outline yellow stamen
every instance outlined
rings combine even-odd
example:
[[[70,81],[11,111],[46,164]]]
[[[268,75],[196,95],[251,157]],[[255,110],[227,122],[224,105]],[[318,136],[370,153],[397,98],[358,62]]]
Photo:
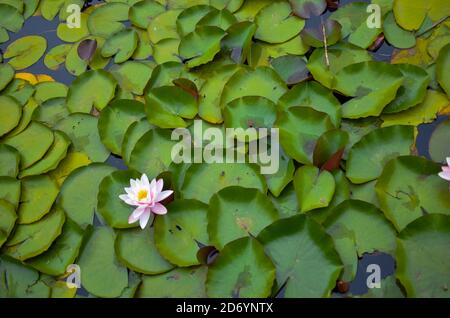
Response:
[[[138,196],[138,201],[142,200],[143,199],[147,198],[148,193],[147,190],[140,190],[138,193],[137,198]]]

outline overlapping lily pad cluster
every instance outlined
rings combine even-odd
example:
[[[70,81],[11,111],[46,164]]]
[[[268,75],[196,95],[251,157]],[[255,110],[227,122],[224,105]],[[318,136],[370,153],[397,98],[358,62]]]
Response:
[[[80,265],[82,285],[91,296],[104,297],[266,297],[281,294],[287,297],[330,297],[337,281],[350,282],[355,278],[358,259],[366,253],[385,252],[396,258],[396,274],[382,281],[381,288],[368,293],[373,297],[450,297],[450,196],[448,183],[439,177],[440,166],[449,154],[450,120],[443,121],[432,136],[429,152],[433,161],[416,155],[417,125],[432,122],[438,114],[448,114],[450,87],[450,39],[449,2],[445,0],[372,0],[381,7],[381,28],[368,28],[367,1],[342,5],[330,15],[326,7],[339,1],[311,0],[116,0],[83,7],[80,29],[69,28],[65,22],[69,4],[85,5],[81,0],[0,0],[0,42],[8,41],[8,31],[18,32],[26,18],[61,19],[56,34],[65,43],[48,49],[46,39],[39,34],[22,37],[7,46],[0,69],[0,297],[73,297],[77,289],[69,289],[63,281],[68,264]],[[202,119],[204,127],[279,128],[281,145],[280,168],[276,174],[263,176],[256,164],[174,164],[171,160],[171,129],[192,126],[193,119]],[[168,213],[143,230],[127,221],[132,209],[118,198],[131,179],[144,173],[150,178],[162,177],[175,194],[167,205]],[[19,73],[39,60],[45,54],[44,63],[51,71],[63,67],[77,77],[69,87],[47,76]],[[383,39],[396,48],[390,62],[378,62],[371,52]],[[129,169],[121,171],[105,162],[111,154],[121,158]]]

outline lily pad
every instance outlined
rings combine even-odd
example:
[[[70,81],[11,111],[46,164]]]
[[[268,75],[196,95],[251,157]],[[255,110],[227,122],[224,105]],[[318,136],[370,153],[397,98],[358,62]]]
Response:
[[[114,96],[115,90],[117,83],[111,74],[103,70],[98,70],[96,71],[89,71],[76,78],[69,88],[67,96],[67,107],[71,113],[78,112],[89,113],[94,106],[98,110],[102,110]]]
[[[255,22],[257,26],[255,38],[270,43],[283,43],[298,35],[305,25],[305,21],[297,16],[293,15],[289,3],[285,2],[273,2],[273,3],[261,9],[255,17]]]
[[[56,33],[61,40],[65,42],[77,42],[90,35],[87,22],[89,17],[89,15],[81,11],[80,18],[80,27],[71,27],[67,25],[69,24],[64,23],[60,23],[57,28]]]
[[[20,153],[14,148],[5,144],[0,144],[0,176],[5,176],[14,177],[14,178],[18,175],[19,169],[20,157]]]
[[[410,156],[401,156],[388,162],[385,166],[381,175],[375,187],[376,192],[381,208],[385,215],[394,225],[398,231],[402,230],[411,222],[426,214],[450,214],[450,198],[448,195],[448,183],[437,175],[441,170],[439,165],[420,157]]]
[[[87,24],[89,30],[92,35],[99,36],[104,38],[108,38],[115,33],[125,29],[125,25],[120,22],[128,20],[129,7],[127,4],[115,2],[116,3],[108,3],[95,9],[89,16]]]
[[[297,297],[328,297],[334,287],[342,269],[342,265],[331,238],[319,224],[309,218],[302,215],[299,215],[277,221],[263,230],[259,235],[258,239],[264,246],[266,252],[273,261],[276,267],[276,284],[277,289],[284,285],[284,296],[288,298]]]
[[[391,12],[385,16],[383,24],[383,30],[387,41],[392,45],[397,48],[404,49],[410,48],[415,46],[416,42],[415,37],[413,33],[405,30],[400,27],[395,20],[394,14]]]
[[[1,3],[0,6],[0,16],[2,16],[2,19],[0,23],[0,30],[6,33],[6,37],[3,42],[6,42],[9,38],[5,30],[5,29],[12,32],[19,32],[24,22],[24,18],[16,8],[10,5]]]
[[[302,30],[301,35],[302,38],[305,43],[313,47],[320,48],[327,46],[327,47],[336,44],[341,38],[341,25],[336,21],[329,19],[319,25],[311,27],[308,27]]]
[[[112,152],[118,155],[121,155],[122,142],[126,131],[131,124],[145,117],[144,106],[141,102],[128,100],[116,100],[108,105],[100,114],[98,122],[98,129],[100,137],[104,145]]]
[[[70,51],[73,45],[69,44],[61,44],[56,46],[49,50],[47,54],[45,55],[44,62],[45,66],[51,70],[55,71],[59,69],[62,64],[65,63],[66,58]]]
[[[129,59],[133,54],[137,47],[138,43],[138,36],[136,32],[132,29],[128,29],[117,32],[113,35],[107,39],[102,48],[101,53],[103,57],[108,57],[114,56],[114,62],[117,64],[122,63]]]
[[[150,90],[146,95],[146,107],[147,117],[150,123],[161,128],[179,128],[186,127],[187,125],[184,119],[193,119],[196,115],[198,110],[197,101],[194,96],[177,86],[161,86]]]
[[[0,91],[1,91],[13,80],[15,72],[13,67],[11,65],[7,64],[0,64]]]
[[[6,201],[10,203],[14,206],[16,212],[19,205],[21,194],[21,181],[16,179],[16,178],[6,176],[2,176],[1,178],[0,176],[0,199]]]
[[[222,40],[222,48],[230,52],[230,57],[235,63],[242,64],[245,62],[250,51],[252,43],[252,39],[256,31],[257,26],[253,23],[248,21],[243,22],[235,23],[227,29],[227,34]]]
[[[278,219],[278,213],[269,198],[256,189],[249,189],[235,186],[231,186],[221,190],[211,197],[209,204],[210,206],[208,213],[208,231],[211,242],[214,246],[220,250],[228,243],[236,239],[248,236],[257,236],[261,230]]]
[[[250,237],[246,237],[231,242],[225,246],[213,264],[209,267],[208,272],[206,285],[207,295],[214,298],[256,298],[269,297],[275,277],[275,268],[270,258],[265,254],[263,246],[256,240]]]
[[[241,163],[235,163],[231,164],[223,163],[214,163],[208,164],[204,163],[202,164],[192,164],[187,170],[184,183],[182,189],[183,198],[188,199],[195,199],[203,202],[208,203],[213,194],[228,186],[239,186],[247,188],[254,188],[259,190],[263,193],[266,193],[267,189],[264,179],[259,173],[259,169],[256,165]],[[205,180],[208,184],[205,186]]]
[[[93,223],[94,211],[97,205],[97,195],[99,190],[99,186],[104,177],[116,170],[112,167],[105,164],[94,163],[89,165],[79,168],[72,172],[64,182],[58,198],[58,203],[65,211],[68,217],[83,229],[88,225]]]
[[[430,156],[434,161],[438,162],[445,163],[446,159],[449,155],[449,151],[447,141],[447,139],[450,133],[450,119],[447,119],[439,124],[433,132],[429,142],[429,150]]]
[[[86,244],[82,249],[78,262],[81,270],[81,282],[83,287],[90,293],[99,297],[117,297],[121,295],[124,290],[128,285],[128,275],[126,267],[120,264],[115,255],[114,246],[115,235],[113,231],[107,227],[101,226],[94,229]]]
[[[21,202],[18,211],[18,224],[27,224],[35,222],[41,219],[45,215],[49,213],[56,198],[57,197],[59,188],[55,181],[46,175],[41,175],[37,176],[22,179]]]
[[[205,287],[205,283],[207,270],[207,266],[197,266],[199,267],[177,268],[164,274],[148,276],[143,276],[142,283],[137,292],[137,298],[166,298],[170,297],[177,298],[206,298]]]
[[[97,128],[98,120],[97,118],[88,114],[78,113],[74,113],[61,120],[56,124],[55,128],[62,131],[71,139],[74,149],[79,152],[83,152],[88,155],[89,159],[94,162],[103,162],[109,157],[109,152],[105,146],[101,142]]]
[[[126,131],[123,139],[121,152],[123,161],[128,164],[131,156],[132,151],[138,141],[142,136],[153,128],[146,118],[139,121],[134,122],[130,125]]]
[[[425,298],[440,297],[446,298],[449,296],[447,287],[450,283],[449,276],[450,260],[446,248],[450,241],[450,217],[445,215],[435,214],[431,214],[423,216],[411,223],[403,230],[399,233],[397,241],[398,247],[396,255],[397,263],[397,277],[405,288],[408,297],[421,297]],[[423,269],[426,268],[430,270],[429,275],[423,275]]]
[[[392,126],[374,130],[363,136],[361,140],[353,146],[349,153],[346,165],[346,175],[353,183],[358,184],[367,182],[378,178],[382,172],[383,168],[387,162],[396,157],[411,154],[415,143],[414,130],[414,126]]]
[[[37,103],[41,104],[50,99],[55,98],[62,97],[60,98],[66,97],[68,91],[68,87],[65,84],[57,82],[39,82],[35,87],[35,92],[34,96],[33,96]]]
[[[289,0],[290,4],[294,13],[300,17],[306,19],[308,19],[314,16],[319,16],[324,12],[327,7],[327,0]]]
[[[15,128],[19,124],[22,114],[22,108],[20,104],[13,98],[8,96],[0,96],[0,105],[1,103],[0,112],[0,116],[2,120],[0,124],[0,137],[6,134]]]
[[[147,29],[149,37],[151,42],[155,44],[164,39],[171,38],[178,38],[177,28],[176,24],[177,18],[182,11],[183,10],[170,10],[163,12],[152,19],[149,24]]]
[[[138,224],[129,224],[128,220],[130,215],[134,209],[119,199],[119,195],[124,194],[124,188],[128,186],[131,179],[138,179],[140,175],[133,171],[126,170],[124,171],[114,171],[110,174],[104,177],[100,183],[97,198],[97,211],[111,228],[127,228],[136,227]]]
[[[44,125],[34,121],[32,121],[27,127],[26,129],[17,135],[12,137],[8,137],[4,139],[4,143],[17,149],[21,156],[20,167],[22,169],[28,168],[43,157],[52,144],[54,139],[54,136],[51,130]]]
[[[223,30],[218,27],[212,26],[202,26],[197,28],[193,31],[182,38],[179,47],[179,53],[183,60],[187,60],[186,65],[191,68],[210,62],[220,50],[220,44],[222,39],[226,34]]]
[[[28,259],[41,254],[46,251],[57,237],[61,234],[61,230],[65,221],[64,211],[56,206],[54,209],[43,218],[37,222],[30,224],[25,224],[17,226],[13,234],[5,244],[3,249],[3,253],[21,261]]]
[[[40,105],[34,109],[31,119],[42,123],[50,127],[55,127],[57,123],[70,115],[70,112],[66,109],[65,97],[55,97],[57,98],[52,98],[44,102]]]
[[[121,262],[134,271],[148,275],[155,275],[167,272],[173,268],[174,266],[168,262],[160,255],[155,246],[154,231],[154,227],[148,227],[143,230],[139,229],[132,229],[122,230],[117,233],[115,244],[116,255]]]
[[[317,140],[323,133],[334,128],[330,118],[327,114],[320,112],[308,107],[291,107],[287,111],[280,113],[274,125],[280,129],[280,141],[281,145],[287,154],[297,161],[304,164],[312,164],[314,148],[315,148]]]
[[[165,259],[174,264],[183,267],[201,264],[197,257],[197,253],[201,246],[209,245],[209,240],[207,230],[207,214],[208,212],[206,204],[193,200],[177,200],[167,206],[168,214],[161,216],[157,216],[155,222],[155,243],[158,250]]]
[[[214,10],[214,8],[210,6],[206,5],[195,5],[197,6],[192,6],[185,9],[179,14],[176,22],[177,26],[177,30],[180,35],[184,36],[194,31],[198,22],[202,19],[205,15]]]
[[[165,10],[164,6],[158,2],[153,0],[145,0],[143,1],[139,1],[134,4],[129,11],[129,20],[136,26],[140,28],[146,29],[153,18],[160,14],[164,12]]]
[[[9,45],[6,50],[4,54],[4,58],[11,59],[7,62],[17,70],[21,70],[26,68],[32,65],[38,61],[43,55],[47,47],[47,43],[46,39],[40,36],[26,36],[20,38]]]
[[[353,200],[346,200],[334,208],[333,213],[328,217],[323,225],[328,233],[332,236],[336,248],[344,264],[344,271],[341,278],[346,282],[352,281],[355,277],[358,265],[358,258],[362,257],[364,253],[372,253],[376,251],[387,253],[392,255],[395,251],[396,247],[396,230],[388,220],[384,217],[383,213],[374,206],[363,201]]]
[[[15,207],[9,202],[2,199],[0,199],[0,217],[1,215],[0,222],[0,247],[3,245],[12,231],[14,227],[17,217],[15,210]]]
[[[57,276],[65,274],[68,266],[74,262],[78,255],[83,237],[83,231],[74,222],[69,219],[67,219],[62,229],[62,234],[57,238],[46,252],[36,257],[27,260],[27,264],[44,273],[50,275]]]
[[[150,67],[143,63],[135,61],[128,61],[118,66],[114,66],[110,69],[111,73],[117,81],[120,87],[125,90],[137,95],[143,95],[144,89],[150,78],[152,73],[152,69]]]
[[[450,65],[450,44],[448,44],[440,50],[439,56],[436,61],[436,77],[438,82],[443,89],[446,93],[449,98],[450,98],[450,78],[447,71],[446,73],[444,70],[449,69]]]
[[[146,173],[150,179],[157,177],[161,173],[168,170],[167,169],[172,161],[171,154],[172,149],[176,142],[172,140],[170,131],[161,129],[152,129],[143,135],[136,143],[131,153],[129,161],[129,167],[142,173]]]
[[[335,190],[335,181],[333,175],[329,172],[325,170],[320,171],[319,168],[311,166],[305,166],[298,168],[294,176],[294,187],[296,191],[301,213],[320,208],[327,207],[333,197]]]

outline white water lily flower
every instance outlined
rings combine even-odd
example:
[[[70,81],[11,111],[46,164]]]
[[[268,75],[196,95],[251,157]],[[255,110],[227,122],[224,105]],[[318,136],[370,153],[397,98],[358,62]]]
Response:
[[[155,180],[154,178],[150,183],[146,174],[143,174],[141,178],[142,179],[130,180],[130,187],[123,189],[127,192],[118,197],[127,204],[138,207],[131,213],[128,220],[129,224],[134,223],[139,220],[140,226],[143,230],[147,224],[152,213],[162,215],[167,214],[167,209],[159,202],[170,196],[174,192],[171,190],[162,191],[163,187],[163,179]]]

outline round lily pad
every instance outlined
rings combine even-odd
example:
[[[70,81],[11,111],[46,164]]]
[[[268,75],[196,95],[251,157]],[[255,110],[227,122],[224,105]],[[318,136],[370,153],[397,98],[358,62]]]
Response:
[[[143,1],[138,1],[130,8],[129,13],[129,20],[135,25],[140,28],[147,29],[148,25],[149,25],[150,21],[158,15],[164,12],[165,10],[164,6],[158,2],[154,0],[145,0]]]
[[[42,103],[42,104],[35,108],[31,117],[32,119],[40,122],[50,127],[55,127],[57,123],[70,115],[70,113],[66,107],[66,101],[64,97],[55,97],[57,98],[52,98]]]
[[[208,213],[208,231],[211,242],[214,246],[220,250],[228,243],[239,238],[249,236],[257,236],[262,229],[278,219],[278,213],[269,198],[256,189],[249,189],[235,186],[231,186],[223,189],[212,196]]]
[[[18,174],[19,170],[20,156],[19,152],[14,148],[5,144],[0,144],[0,176],[9,176],[15,178]]]
[[[124,135],[123,139],[121,152],[123,161],[128,164],[131,156],[132,151],[138,141],[142,136],[153,128],[146,118],[141,119],[141,120],[134,122],[129,126]]]
[[[16,179],[15,177],[2,176],[1,178],[0,176],[0,199],[7,201],[13,205],[16,212],[19,205],[21,194],[21,181]]]
[[[167,272],[173,268],[174,266],[164,259],[159,253],[155,246],[154,231],[154,227],[147,227],[143,230],[139,229],[132,229],[122,230],[117,233],[115,244],[116,255],[121,262],[134,271],[148,275],[155,275]]]
[[[173,264],[184,267],[201,264],[196,254],[202,246],[209,245],[209,240],[207,230],[207,206],[203,203],[193,200],[177,200],[167,206],[168,214],[156,217],[155,224],[155,245],[163,257]]]
[[[3,251],[5,254],[22,261],[41,254],[48,249],[56,238],[60,235],[65,219],[64,211],[56,206],[54,209],[43,218],[37,222],[30,224],[25,224],[17,226],[13,234],[5,244]]]
[[[97,8],[90,14],[87,23],[90,34],[106,38],[110,37],[111,35],[124,29],[125,25],[120,21],[124,21],[128,19],[129,6],[125,3],[113,2]]]
[[[120,87],[125,90],[137,95],[142,95],[145,87],[151,77],[152,71],[150,67],[143,63],[135,61],[129,61],[117,66],[118,65],[113,66],[110,71],[117,81]]]
[[[21,70],[26,68],[32,65],[38,61],[43,55],[45,51],[47,46],[47,42],[45,38],[40,36],[26,36],[18,39],[9,45],[6,50],[4,54],[4,58],[11,59],[7,62],[17,70]]]
[[[0,105],[1,103],[0,112],[0,116],[2,120],[0,124],[0,136],[2,136],[14,129],[18,125],[21,118],[22,112],[22,108],[20,104],[14,99],[8,96],[0,96]]]
[[[11,65],[7,64],[0,64],[0,91],[4,89],[12,80],[14,77],[15,72],[13,67]]]
[[[447,139],[449,135],[450,131],[450,119],[447,119],[439,124],[434,131],[430,139],[429,146],[429,152],[431,157],[434,161],[439,162],[445,163],[446,159],[450,154],[448,150]]]
[[[0,222],[0,248],[8,238],[14,227],[17,216],[15,211],[15,207],[10,203],[9,202],[2,199],[0,199],[0,217],[1,215]]]
[[[107,39],[102,48],[101,53],[103,57],[108,57],[114,56],[114,62],[117,64],[122,63],[129,59],[133,54],[137,47],[138,43],[138,36],[136,32],[132,29],[128,29],[117,32],[113,35]]]
[[[213,264],[209,267],[206,285],[206,289],[208,297],[235,298],[255,298],[268,297],[271,293],[272,287],[275,277],[275,268],[270,258],[265,254],[263,246],[256,240],[250,237],[246,237],[228,243],[223,249]]]

